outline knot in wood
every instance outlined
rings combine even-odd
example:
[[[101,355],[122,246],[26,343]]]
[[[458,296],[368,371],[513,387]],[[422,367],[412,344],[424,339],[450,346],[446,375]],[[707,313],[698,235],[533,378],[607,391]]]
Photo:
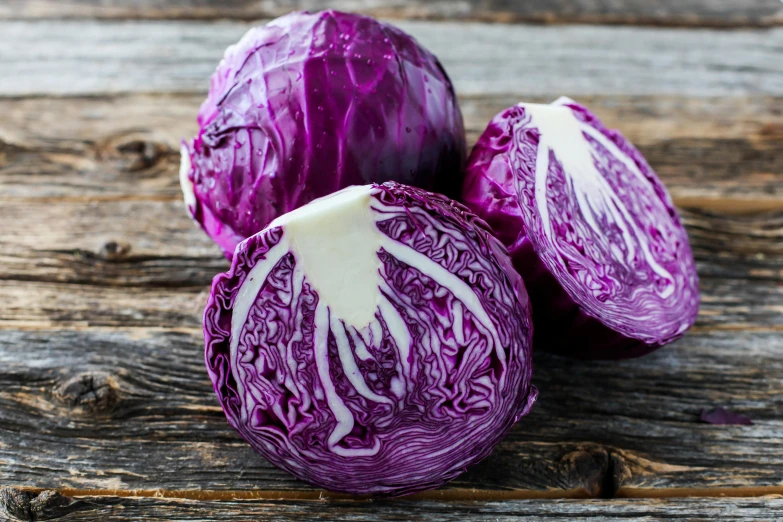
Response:
[[[32,520],[30,508],[31,493],[14,488],[2,488],[0,491],[0,514],[11,520],[18,520],[25,521]]]
[[[113,137],[107,140],[98,152],[98,156],[113,162],[120,170],[128,172],[137,172],[153,167],[166,156],[173,153],[170,147],[164,143],[142,133],[131,133]]]
[[[97,372],[86,372],[70,378],[58,386],[55,390],[55,396],[61,401],[73,409],[81,409],[89,412],[108,411],[117,401],[116,382],[111,376]]]
[[[30,521],[48,520],[55,519],[82,508],[85,504],[81,501],[75,501],[56,492],[49,490],[38,493],[12,488],[0,488],[0,516],[3,520]]]
[[[560,460],[559,466],[563,475],[569,477],[572,482],[582,484],[592,497],[601,497],[612,493],[606,491],[606,480],[610,472],[609,452],[604,448],[598,445],[586,443],[563,455]]]
[[[103,244],[99,251],[99,256],[108,261],[117,261],[127,256],[131,249],[129,244],[124,242],[111,240]]]

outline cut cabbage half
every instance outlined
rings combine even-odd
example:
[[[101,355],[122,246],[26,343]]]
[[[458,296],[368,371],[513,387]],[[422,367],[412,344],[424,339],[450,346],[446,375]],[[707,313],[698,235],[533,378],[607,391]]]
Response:
[[[439,486],[487,456],[517,420],[528,412],[538,394],[530,382],[532,333],[527,295],[520,277],[512,268],[505,249],[467,209],[445,197],[394,183],[346,188],[275,219],[269,227],[238,245],[230,272],[216,276],[204,318],[207,367],[229,422],[260,454],[297,477],[324,488],[351,493],[399,495]]]
[[[699,298],[698,280],[688,239],[667,191],[638,150],[616,131],[606,129],[590,111],[570,99],[562,98],[549,105],[521,103],[497,115],[480,138],[470,158],[463,191],[463,202],[491,225],[497,236],[506,244],[530,294],[536,331],[535,346],[581,358],[616,358],[638,356],[681,337],[696,319]]]

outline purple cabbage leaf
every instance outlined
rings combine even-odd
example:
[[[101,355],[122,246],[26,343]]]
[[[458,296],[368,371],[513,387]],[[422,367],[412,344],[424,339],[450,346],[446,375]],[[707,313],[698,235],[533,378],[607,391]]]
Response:
[[[458,197],[466,153],[463,122],[453,87],[437,58],[401,30],[368,17],[330,10],[316,13],[295,12],[250,30],[237,44],[229,47],[212,77],[208,96],[198,114],[199,131],[193,140],[183,143],[180,180],[188,212],[230,259],[238,243],[267,226],[276,217],[344,187],[375,182],[394,181]]]
[[[497,237],[509,248],[514,265],[524,280],[532,302],[536,347],[579,358],[621,358],[639,356],[680,337],[696,321],[699,300],[698,279],[687,236],[668,192],[637,149],[617,131],[607,129],[587,108],[563,97],[550,105],[521,103],[498,114],[483,133],[470,156],[462,196],[463,202],[492,227]]]
[[[722,407],[718,407],[710,410],[703,409],[700,415],[700,421],[706,423],[717,425],[753,425],[752,420],[747,416],[733,412]]]
[[[340,492],[397,496],[440,486],[487,456],[517,420],[528,413],[538,394],[531,382],[532,327],[528,299],[522,280],[512,267],[505,248],[490,234],[486,224],[459,204],[443,196],[390,182],[347,188],[282,216],[238,246],[229,271],[215,277],[204,317],[205,357],[209,374],[228,421],[255,450],[277,466],[314,485]]]

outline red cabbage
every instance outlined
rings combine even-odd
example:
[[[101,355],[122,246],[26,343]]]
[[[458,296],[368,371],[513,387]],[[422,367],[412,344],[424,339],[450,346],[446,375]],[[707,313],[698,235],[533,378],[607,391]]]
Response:
[[[331,490],[359,494],[401,495],[441,485],[487,456],[517,420],[528,413],[538,393],[531,383],[531,319],[524,284],[511,265],[504,247],[490,235],[485,224],[461,205],[439,195],[390,182],[348,188],[282,216],[237,247],[229,272],[215,277],[204,317],[205,361],[217,395],[230,424],[266,459],[301,479]]]
[[[465,204],[490,224],[498,238],[508,247],[515,266],[522,276],[531,298],[535,328],[535,346],[579,358],[617,358],[639,356],[680,337],[695,322],[699,302],[698,280],[688,239],[668,192],[637,149],[618,132],[604,127],[594,114],[571,100],[563,98],[549,105],[521,104],[506,109],[492,120],[470,155],[462,196]]]
[[[180,177],[189,213],[230,258],[238,242],[266,227],[273,219],[312,200],[351,185],[392,180],[457,197],[459,193],[466,152],[463,122],[452,84],[437,58],[400,30],[364,16],[333,11],[315,13],[295,12],[250,30],[237,44],[228,48],[212,79],[208,96],[198,114],[199,132],[193,141],[183,145]]]

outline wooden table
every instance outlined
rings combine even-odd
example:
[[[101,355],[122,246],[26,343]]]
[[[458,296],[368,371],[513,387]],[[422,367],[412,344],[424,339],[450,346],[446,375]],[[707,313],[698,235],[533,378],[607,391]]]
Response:
[[[0,483],[0,520],[118,520],[383,520],[630,519],[781,520],[783,515],[783,6],[778,0],[569,0],[520,2],[464,0],[374,2],[368,13],[391,18],[439,55],[458,88],[471,143],[494,113],[520,100],[548,101],[562,94],[582,101],[638,145],[669,187],[688,228],[701,277],[702,301],[698,323],[684,339],[643,359],[620,362],[577,362],[545,354],[536,355],[534,379],[542,394],[534,410],[485,461],[442,489],[395,501],[353,500],[308,487],[257,456],[226,424],[203,366],[200,317],[212,276],[228,267],[218,250],[186,217],[177,183],[178,141],[195,133],[195,115],[211,74],[225,46],[237,40],[254,20],[271,17],[298,6],[358,7],[348,0],[270,2],[199,0],[7,0],[0,5]],[[725,406],[753,418],[754,426],[716,426],[699,423],[700,410]]]

